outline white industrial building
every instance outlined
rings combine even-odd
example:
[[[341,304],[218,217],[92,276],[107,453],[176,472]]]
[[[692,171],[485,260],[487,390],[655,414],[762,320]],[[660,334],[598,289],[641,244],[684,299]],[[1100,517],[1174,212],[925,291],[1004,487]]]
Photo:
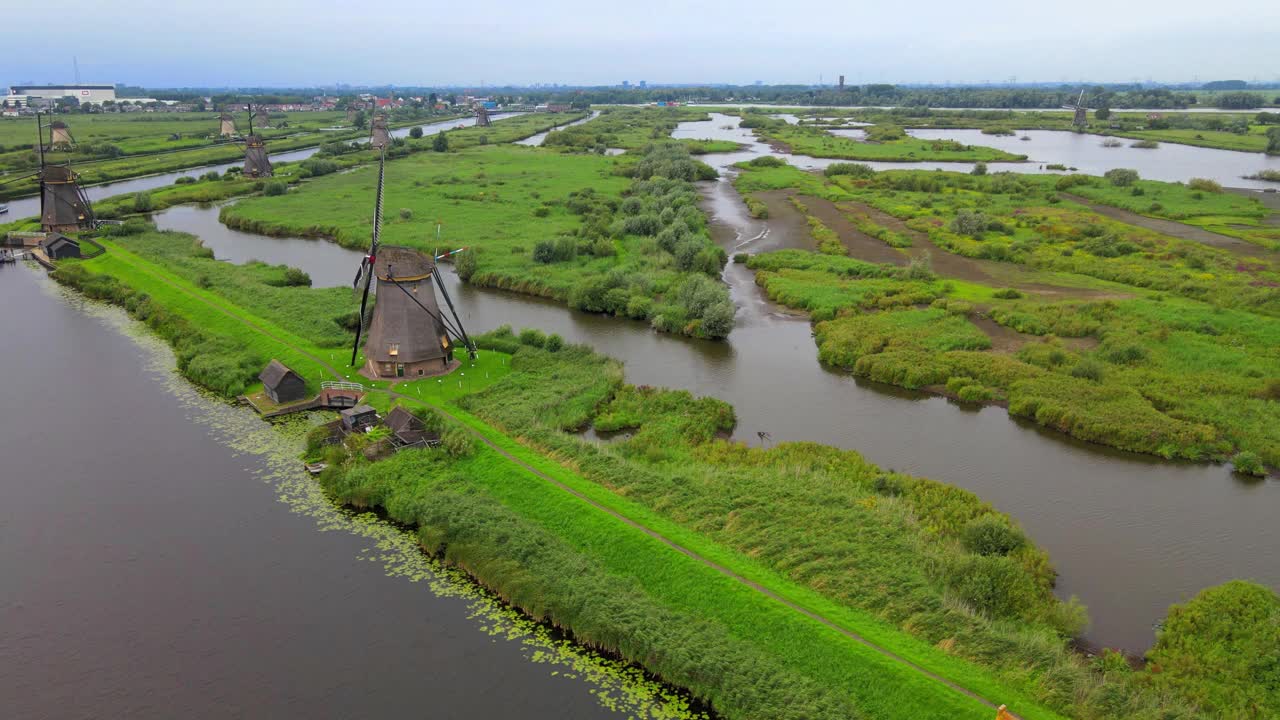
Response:
[[[56,100],[69,97],[77,99],[81,104],[100,104],[106,101],[116,101],[115,85],[94,85],[24,85],[10,86],[9,91],[9,97],[20,97],[24,96],[31,99],[41,99]]]

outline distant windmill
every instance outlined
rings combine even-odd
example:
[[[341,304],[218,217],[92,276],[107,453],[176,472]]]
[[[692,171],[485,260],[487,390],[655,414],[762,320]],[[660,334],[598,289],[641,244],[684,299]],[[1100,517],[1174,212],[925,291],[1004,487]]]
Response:
[[[388,130],[386,114],[378,113],[374,115],[371,123],[370,138],[370,146],[376,150],[390,146],[390,135]]]
[[[254,115],[250,105],[249,112],[249,133],[245,138],[245,161],[243,169],[244,176],[252,178],[270,177],[274,172],[262,137],[253,132],[253,121]]]
[[[486,106],[480,105],[476,107],[476,127],[487,127],[491,126],[491,120]]]
[[[251,120],[255,122],[259,128],[268,129],[270,128],[270,120],[269,113],[264,110],[260,109],[252,115]]]
[[[220,123],[219,135],[222,137],[233,137],[236,133],[233,115],[224,111],[219,117]]]
[[[60,120],[54,120],[49,124],[50,132],[50,140],[49,145],[50,149],[63,149],[68,150],[76,144],[66,123]]]
[[[1087,108],[1083,102],[1084,92],[1082,88],[1078,99],[1075,104],[1071,104],[1063,105],[1063,109],[1073,110],[1074,114],[1072,124],[1077,127],[1086,127],[1088,123],[1087,112]]]

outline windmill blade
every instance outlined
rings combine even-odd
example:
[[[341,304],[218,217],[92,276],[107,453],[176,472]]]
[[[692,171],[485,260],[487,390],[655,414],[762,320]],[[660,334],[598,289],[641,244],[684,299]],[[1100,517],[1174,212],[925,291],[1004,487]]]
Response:
[[[437,266],[433,266],[432,271],[435,280],[435,284],[444,298],[457,325],[457,331],[472,360],[476,357],[476,346],[467,335],[450,296],[447,290],[444,286],[443,281]]]
[[[19,176],[0,181],[0,186],[2,186],[19,181],[36,177],[41,173],[37,170],[24,175]]]
[[[359,321],[353,346],[350,365],[355,366],[361,339],[367,319],[366,311],[371,286],[374,275],[376,256],[379,247],[385,173],[385,148],[383,148],[380,155],[373,224],[369,254],[362,262],[361,270],[364,274],[364,284],[360,308]],[[358,274],[356,284],[360,281]]]

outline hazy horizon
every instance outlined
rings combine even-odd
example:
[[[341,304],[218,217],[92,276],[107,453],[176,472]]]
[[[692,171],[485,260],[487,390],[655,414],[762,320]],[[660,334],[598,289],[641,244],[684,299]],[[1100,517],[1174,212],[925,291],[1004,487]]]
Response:
[[[1227,79],[1272,82],[1280,78],[1280,65],[1267,27],[1280,27],[1280,6],[1251,0],[1225,17],[1205,19],[1201,8],[1139,0],[1125,5],[1086,0],[1046,12],[1034,4],[995,0],[979,7],[920,0],[906,12],[878,5],[804,3],[784,8],[754,0],[687,5],[666,0],[620,8],[577,0],[552,0],[539,4],[504,2],[431,8],[396,0],[375,7],[287,0],[269,5],[227,0],[212,14],[208,4],[178,6],[153,0],[122,0],[109,6],[73,0],[62,4],[56,45],[42,45],[41,53],[10,54],[0,74],[3,84],[73,82],[73,56],[78,60],[80,81],[154,87],[298,87],[335,85],[472,86],[524,86],[546,83],[592,86],[638,83],[793,84],[834,83],[840,73],[850,85],[874,82],[946,84],[1096,82],[1188,82]],[[47,27],[48,8],[30,4],[6,12],[15,30]]]

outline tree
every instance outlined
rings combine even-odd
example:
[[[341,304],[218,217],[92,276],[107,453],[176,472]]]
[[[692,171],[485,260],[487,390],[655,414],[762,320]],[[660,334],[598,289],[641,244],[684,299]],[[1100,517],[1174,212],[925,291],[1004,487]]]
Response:
[[[423,137],[423,131],[420,126],[416,126],[410,129],[409,135],[411,138],[418,139]]]
[[[1096,119],[1101,120],[1108,120],[1111,114],[1111,110],[1107,107],[1100,107],[1095,111],[1095,115]]]
[[[1267,131],[1268,144],[1266,150],[1267,154],[1280,154],[1280,127],[1270,127]]]
[[[432,145],[432,149],[436,152],[447,152],[449,148],[449,142],[446,132],[442,131],[435,136]]]
[[[436,93],[433,92],[428,95],[428,103],[429,109],[434,109],[438,102],[438,97]]]
[[[353,119],[353,126],[358,129],[364,129],[367,125],[368,119],[364,110],[358,110]]]

